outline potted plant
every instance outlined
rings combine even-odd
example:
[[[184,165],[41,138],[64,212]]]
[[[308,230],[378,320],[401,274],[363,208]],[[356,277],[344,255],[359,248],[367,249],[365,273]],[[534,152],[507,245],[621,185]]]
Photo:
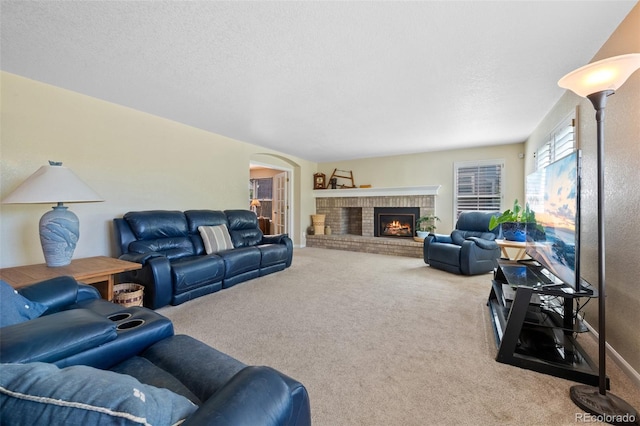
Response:
[[[419,239],[423,239],[427,237],[429,233],[434,231],[436,228],[435,222],[441,220],[436,216],[423,216],[418,219],[416,223],[418,228],[416,232]]]
[[[536,226],[535,212],[530,209],[528,204],[523,209],[516,198],[512,208],[505,211],[499,216],[492,216],[489,225],[489,229],[492,230],[502,224],[502,234],[506,240],[523,242],[526,241],[526,234],[527,226]]]

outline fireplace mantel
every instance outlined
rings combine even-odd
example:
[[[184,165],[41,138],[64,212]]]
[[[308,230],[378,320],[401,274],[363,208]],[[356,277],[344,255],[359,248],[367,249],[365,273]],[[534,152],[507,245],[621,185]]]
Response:
[[[428,185],[427,186],[401,187],[360,188],[332,189],[317,190],[313,190],[313,194],[314,198],[329,198],[352,197],[365,197],[388,196],[421,195],[437,195],[441,185]]]

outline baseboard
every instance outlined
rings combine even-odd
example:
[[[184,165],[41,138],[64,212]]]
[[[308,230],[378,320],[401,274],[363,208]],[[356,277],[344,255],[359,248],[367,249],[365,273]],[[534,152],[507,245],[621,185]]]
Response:
[[[606,343],[606,350],[608,354],[618,366],[622,369],[625,374],[629,377],[636,387],[640,388],[640,374],[628,363],[626,361],[613,347]],[[599,337],[598,333],[588,322],[584,321],[583,322],[587,327],[597,341]]]

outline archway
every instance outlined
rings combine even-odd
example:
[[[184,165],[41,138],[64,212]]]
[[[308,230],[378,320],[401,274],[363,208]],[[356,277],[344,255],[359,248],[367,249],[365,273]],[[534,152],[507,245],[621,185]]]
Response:
[[[250,190],[256,200],[260,203],[260,207],[256,207],[258,216],[264,218],[261,220],[269,219],[269,232],[274,234],[287,233],[295,242],[296,238],[296,231],[299,220],[296,207],[298,198],[295,192],[296,177],[299,173],[300,166],[289,159],[278,155],[263,153],[258,153],[251,156],[249,165],[250,173]],[[260,190],[261,178],[268,181],[262,181],[264,191]],[[261,201],[260,196],[272,195],[269,199],[263,198]],[[267,186],[270,191],[264,190]]]

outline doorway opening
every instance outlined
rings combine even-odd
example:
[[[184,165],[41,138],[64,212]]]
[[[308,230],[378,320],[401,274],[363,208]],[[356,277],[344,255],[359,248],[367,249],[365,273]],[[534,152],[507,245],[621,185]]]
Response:
[[[290,189],[290,180],[291,171],[271,165],[251,161],[250,166],[249,193],[249,208],[256,213],[260,227],[264,234],[271,235],[287,233],[291,234]]]

